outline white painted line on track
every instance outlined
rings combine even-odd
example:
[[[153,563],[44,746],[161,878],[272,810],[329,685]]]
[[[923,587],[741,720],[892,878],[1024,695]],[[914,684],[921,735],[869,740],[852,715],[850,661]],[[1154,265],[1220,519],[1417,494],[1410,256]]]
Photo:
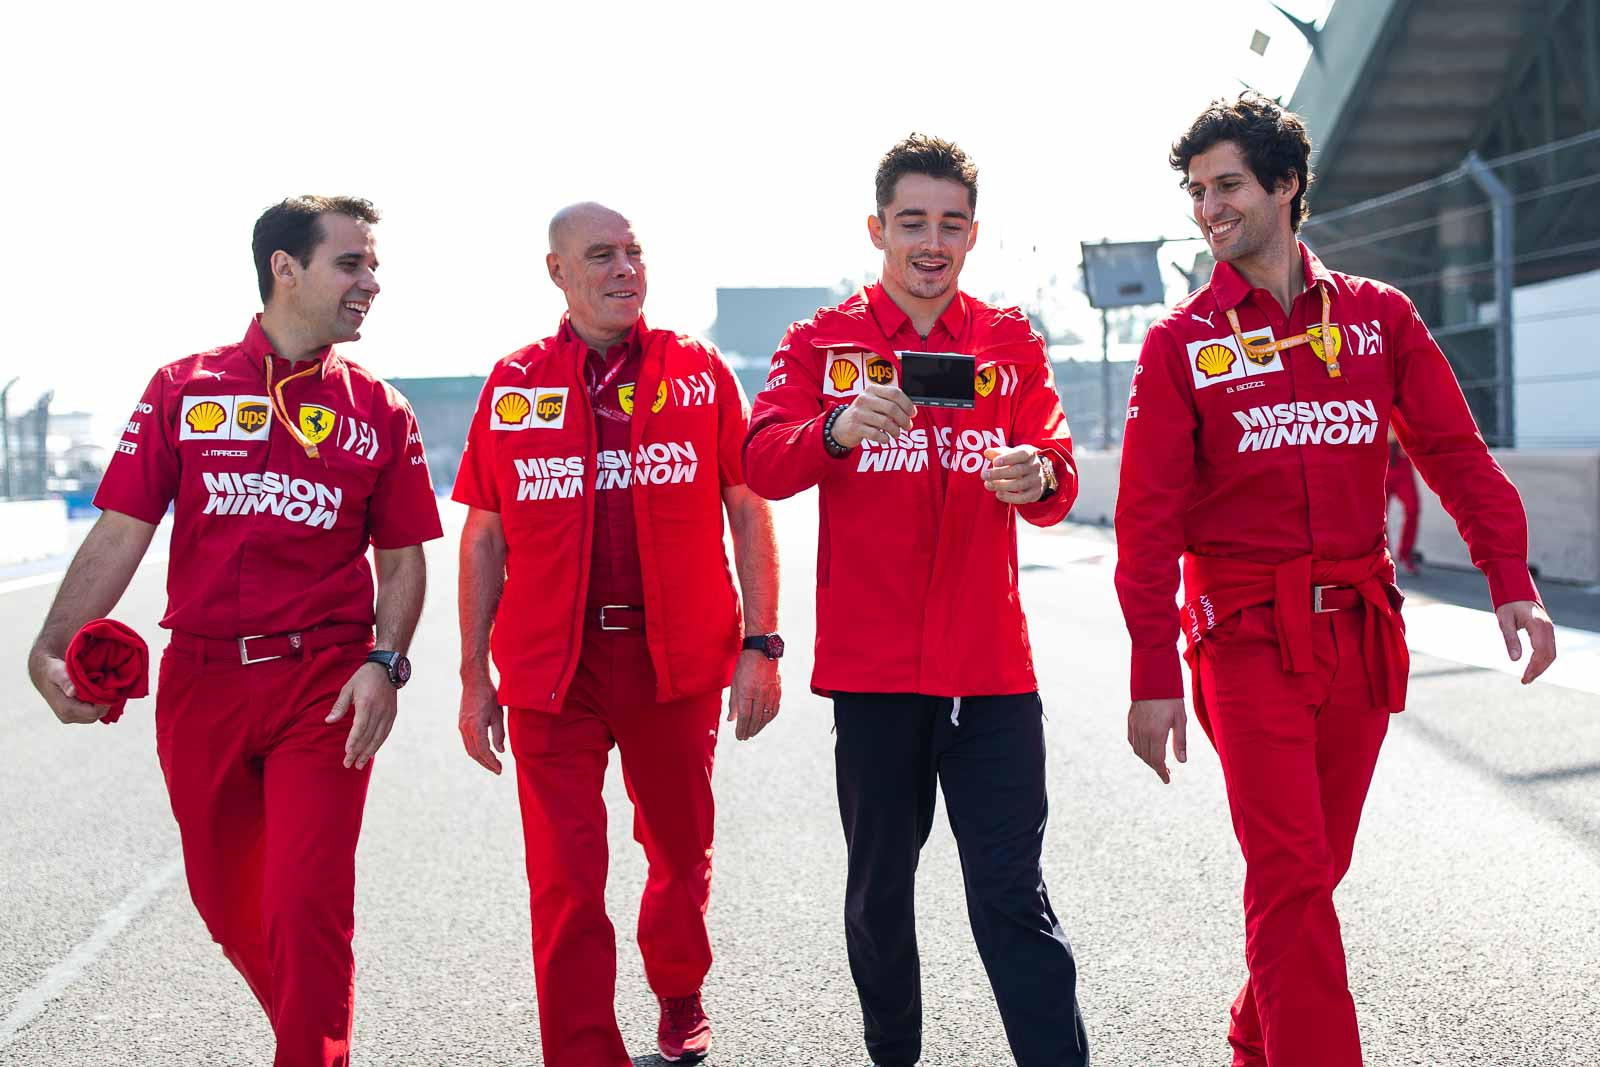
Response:
[[[183,862],[180,854],[169,859],[104,915],[90,937],[80,944],[64,959],[53,967],[34,985],[19,996],[12,1010],[0,1023],[0,1049],[12,1043],[31,1022],[44,1012],[50,1001],[58,997],[108,948],[111,943],[183,870]]]
[[[66,575],[64,570],[43,573],[0,582],[0,595],[58,583]],[[164,552],[145,557],[139,565],[139,569],[167,562],[168,557]]]
[[[1530,652],[1525,634],[1521,635],[1524,648],[1522,661],[1511,661],[1493,612],[1445,603],[1428,603],[1405,607],[1403,612],[1407,633],[1407,643],[1413,651],[1515,676],[1522,676]],[[1600,633],[1556,625],[1557,658],[1535,684],[1549,684],[1600,695]]]

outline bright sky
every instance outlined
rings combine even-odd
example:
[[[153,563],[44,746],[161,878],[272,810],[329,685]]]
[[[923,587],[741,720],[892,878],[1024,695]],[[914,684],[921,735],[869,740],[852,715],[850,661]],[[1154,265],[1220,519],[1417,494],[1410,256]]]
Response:
[[[878,261],[865,233],[877,157],[912,129],[957,140],[980,166],[979,245],[968,260],[962,288],[1022,301],[1077,274],[1078,241],[1190,235],[1186,204],[1164,159],[1168,144],[1209,99],[1249,85],[1288,98],[1309,55],[1302,37],[1264,0],[1201,5],[1156,0],[1104,4],[815,2],[776,6],[746,3],[474,4],[27,3],[12,11],[0,53],[0,86],[9,102],[5,169],[8,251],[0,267],[7,303],[2,377],[25,376],[12,394],[13,411],[53,388],[56,408],[125,413],[158,364],[239,338],[259,305],[248,239],[255,216],[271,202],[297,192],[356,193],[378,204],[382,294],[351,357],[386,377],[483,373],[498,356],[552,331],[563,306],[543,267],[547,217],[566,202],[598,198],[634,217],[651,271],[647,313],[659,324],[702,333],[714,319],[716,286],[828,285],[874,272]],[[1323,18],[1331,0],[1284,0],[1299,16]],[[1264,58],[1248,50],[1255,28],[1272,37]]]

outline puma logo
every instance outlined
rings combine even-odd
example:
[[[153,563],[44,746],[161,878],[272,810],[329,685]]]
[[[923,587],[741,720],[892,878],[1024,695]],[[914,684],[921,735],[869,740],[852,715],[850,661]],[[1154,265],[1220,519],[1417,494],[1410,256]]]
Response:
[[[514,367],[522,373],[526,373],[528,368],[526,364],[508,360],[508,365]]]
[[[1212,320],[1215,314],[1215,311],[1202,318],[1198,314],[1190,313],[1192,318],[1203,323],[1209,328],[1214,328]]]
[[[201,368],[197,368],[197,374],[203,374],[210,375],[215,379],[219,381],[223,379],[223,374],[219,372],[208,370]]]

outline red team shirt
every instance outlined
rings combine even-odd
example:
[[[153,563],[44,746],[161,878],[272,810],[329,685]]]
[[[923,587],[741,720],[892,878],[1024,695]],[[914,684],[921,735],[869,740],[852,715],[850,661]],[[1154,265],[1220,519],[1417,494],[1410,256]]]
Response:
[[[1274,298],[1224,263],[1216,266],[1209,284],[1192,294],[1150,330],[1141,353],[1127,412],[1116,525],[1119,550],[1116,584],[1133,642],[1132,699],[1178,698],[1183,693],[1179,664],[1178,559],[1184,552],[1277,564],[1306,555],[1331,562],[1369,556],[1384,545],[1388,427],[1391,422],[1402,445],[1451,515],[1489,585],[1493,604],[1538,597],[1527,566],[1527,523],[1518,493],[1488,452],[1447,360],[1405,294],[1378,281],[1329,271],[1301,244],[1306,286],[1286,317]],[[1239,352],[1226,315],[1233,308],[1245,340],[1286,338],[1321,326],[1323,287],[1330,293],[1330,325],[1341,376],[1334,378],[1308,343],[1264,356]]]
[[[618,481],[611,481],[596,490],[592,560],[587,599],[591,606],[614,604],[642,606],[644,596],[632,496]],[[642,358],[637,324],[624,341],[611,347],[603,354],[590,349],[586,357],[585,376],[594,397],[596,437],[599,454],[629,454],[631,419],[623,409],[622,390],[634,388]],[[570,323],[564,323],[561,336],[564,341],[581,343]]]
[[[374,623],[374,585],[365,550],[402,548],[443,536],[421,437],[411,407],[393,388],[329,348],[313,363],[292,364],[274,354],[257,316],[241,342],[175,361],[157,371],[131,417],[95,497],[95,505],[156,525],[175,501],[164,627],[214,639],[282,633],[338,622]],[[270,357],[287,415],[320,453],[313,459],[274,416],[268,395],[265,362]]]

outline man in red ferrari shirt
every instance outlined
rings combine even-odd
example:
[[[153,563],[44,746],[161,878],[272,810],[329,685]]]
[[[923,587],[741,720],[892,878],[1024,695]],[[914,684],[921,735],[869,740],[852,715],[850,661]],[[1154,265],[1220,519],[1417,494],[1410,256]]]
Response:
[[[80,625],[108,613],[123,593],[170,504],[175,504],[164,625],[173,632],[160,666],[156,706],[157,750],[179,827],[190,893],[207,927],[262,1004],[277,1036],[276,1067],[339,1067],[348,1063],[352,1014],[354,859],[372,760],[394,725],[398,690],[411,673],[405,654],[423,603],[423,542],[442,534],[416,419],[402,396],[331,347],[356,339],[378,289],[373,205],[356,198],[295,197],[271,207],[256,221],[253,248],[264,309],[240,341],[161,367],[133,412],[95,499],[103,513],[72,562],[29,658],[30,676],[61,722],[93,722],[107,710],[76,699],[61,656]],[[365,553],[371,545],[377,565],[377,598]]]
[[[1076,1002],[1074,957],[1045,892],[1041,861],[1046,809],[1042,712],[1016,580],[1016,522],[1052,525],[1065,517],[1077,490],[1070,437],[1044,346],[1020,309],[993,307],[958,291],[959,274],[976,237],[977,169],[955,144],[915,134],[885,154],[876,173],[877,212],[866,220],[872,241],[883,253],[882,282],[790,329],[774,356],[766,388],[756,400],[745,450],[746,473],[754,490],[776,500],[818,486],[820,510],[814,689],[833,698],[838,796],[847,847],[846,940],[869,1052],[878,1065],[912,1065],[921,1054],[922,1020],[913,895],[919,852],[930,831],[940,783],[962,859],[970,921],[1019,1067],[1088,1063],[1087,1040]],[[911,349],[973,356],[972,408],[916,407],[900,387],[900,353]]]
[[[1527,527],[1519,496],[1485,447],[1447,361],[1405,294],[1380,282],[1330,271],[1294,236],[1304,215],[1310,143],[1300,119],[1255,93],[1209,106],[1174,145],[1171,156],[1217,264],[1211,279],[1150,330],[1140,358],[1127,415],[1116,520],[1119,559],[1115,580],[1133,644],[1129,743],[1166,783],[1165,747],[1170,732],[1177,761],[1186,761],[1185,710],[1176,640],[1181,623],[1187,637],[1197,716],[1218,753],[1246,869],[1244,896],[1248,980],[1233,1006],[1229,1037],[1238,1067],[1360,1067],[1360,1042],[1332,892],[1349,866],[1359,817],[1390,714],[1404,708],[1408,659],[1384,528],[1386,428],[1391,426],[1429,485],[1437,491],[1485,575],[1510,657],[1523,655],[1518,631],[1527,630],[1533,650],[1522,681],[1532,682],[1554,659],[1554,633],[1527,568]],[[1180,555],[1186,604],[1176,607]]]
[[[721,354],[705,342],[647,325],[641,315],[648,284],[642,248],[627,218],[596,203],[561,210],[551,223],[548,269],[569,307],[558,332],[497,362],[474,415],[453,496],[470,508],[461,541],[460,611],[463,691],[459,725],[468,754],[498,775],[507,729],[516,760],[530,890],[535,974],[543,1052],[549,1067],[629,1067],[614,1011],[615,933],[605,909],[607,850],[602,786],[610,748],[616,745],[649,869],[638,920],[638,939],[649,984],[661,1003],[657,1045],[667,1061],[698,1059],[709,1050],[710,1030],[699,992],[712,961],[706,921],[715,819],[711,778],[722,690],[731,684],[729,716],[741,741],[758,733],[778,712],[777,556],[769,508],[745,486],[739,452],[747,421],[743,393]],[[724,509],[731,528],[743,600],[743,623],[724,548]]]

